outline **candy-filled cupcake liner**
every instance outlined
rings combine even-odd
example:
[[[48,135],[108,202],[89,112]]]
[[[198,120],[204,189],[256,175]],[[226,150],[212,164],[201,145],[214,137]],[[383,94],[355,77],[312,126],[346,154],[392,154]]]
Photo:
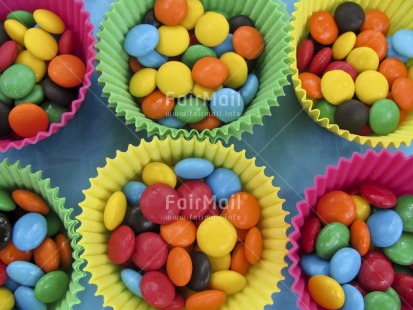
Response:
[[[103,296],[104,306],[110,306],[116,309],[151,309],[144,300],[134,295],[126,288],[121,279],[120,268],[112,263],[107,254],[107,243],[109,236],[103,222],[103,212],[108,199],[116,191],[121,190],[125,183],[131,180],[141,180],[141,174],[145,165],[151,162],[162,162],[172,166],[182,159],[193,157],[205,158],[213,163],[215,167],[223,167],[233,170],[240,178],[243,191],[249,192],[257,198],[261,206],[261,219],[257,225],[263,236],[263,253],[259,262],[251,267],[246,275],[247,283],[243,290],[232,295],[228,295],[226,303],[221,309],[238,309],[240,304],[249,309],[261,309],[272,302],[271,295],[280,290],[277,286],[278,282],[283,279],[281,272],[286,265],[284,259],[287,253],[286,245],[288,241],[286,231],[289,226],[285,221],[285,217],[288,213],[282,209],[283,199],[278,197],[278,188],[272,185],[273,178],[265,176],[263,167],[257,167],[254,159],[247,159],[244,152],[236,152],[233,147],[224,147],[220,142],[213,144],[208,141],[199,141],[195,139],[186,140],[182,137],[174,141],[169,137],[163,140],[154,137],[151,142],[142,141],[138,147],[130,146],[126,152],[117,152],[116,157],[108,160],[104,168],[98,168],[98,176],[90,180],[91,184],[90,188],[84,191],[85,199],[80,205],[82,212],[78,217],[81,223],[78,231],[82,236],[80,244],[84,249],[82,256],[87,262],[85,270],[91,273],[91,283],[97,285],[97,295]]]
[[[320,126],[349,141],[354,141],[374,147],[378,145],[384,147],[392,146],[397,147],[403,144],[408,146],[413,138],[413,112],[409,111],[406,118],[398,127],[395,131],[385,136],[376,135],[364,136],[353,134],[346,130],[341,129],[335,124],[330,124],[327,118],[320,118],[320,111],[314,108],[313,101],[307,96],[305,90],[301,87],[301,82],[298,76],[296,53],[298,44],[308,37],[309,29],[309,19],[314,12],[324,10],[333,13],[336,7],[345,0],[331,1],[314,0],[310,1],[302,0],[295,3],[295,9],[292,15],[291,28],[290,33],[293,38],[292,45],[293,49],[290,54],[293,61],[291,65],[292,79],[296,95],[305,112]],[[392,35],[396,30],[412,27],[411,17],[413,13],[413,4],[409,1],[398,1],[384,0],[386,1],[370,0],[366,1],[356,0],[355,2],[361,5],[364,11],[375,9],[385,12],[390,20],[390,28],[389,35]]]
[[[413,171],[411,168],[413,164],[413,156],[406,157],[402,152],[390,153],[386,148],[377,153],[373,150],[369,150],[363,155],[355,152],[349,159],[341,158],[336,166],[328,166],[324,175],[315,177],[313,186],[305,189],[305,196],[303,200],[297,203],[298,214],[292,220],[292,225],[294,229],[290,236],[292,247],[289,253],[289,258],[293,261],[289,271],[294,279],[292,290],[298,294],[297,306],[303,309],[322,309],[311,298],[308,291],[307,282],[307,277],[302,270],[299,263],[302,252],[300,248],[300,241],[304,225],[315,213],[314,209],[318,200],[326,193],[333,190],[342,190],[348,193],[353,193],[359,189],[361,185],[370,182],[374,182],[384,186],[399,196],[412,193],[411,183],[410,181],[413,177]]]
[[[98,53],[96,59],[98,60],[97,71],[101,74],[99,81],[103,86],[103,95],[108,97],[109,106],[115,110],[117,116],[123,118],[126,124],[134,124],[136,131],[146,130],[149,136],[156,134],[162,137],[169,135],[175,138],[182,134],[186,137],[195,136],[201,139],[209,137],[213,142],[222,137],[226,142],[232,135],[239,140],[244,131],[251,133],[255,124],[263,125],[262,118],[266,115],[271,115],[271,107],[278,106],[277,97],[284,95],[283,87],[288,84],[287,78],[290,60],[289,56],[288,17],[285,6],[281,1],[251,0],[238,1],[234,0],[228,1],[207,0],[202,2],[206,11],[213,10],[223,12],[230,17],[239,14],[248,15],[254,22],[256,27],[261,33],[265,41],[265,49],[258,61],[256,71],[259,81],[259,88],[256,97],[247,107],[239,119],[212,130],[204,130],[200,132],[193,130],[169,128],[147,118],[140,109],[135,99],[128,91],[131,74],[128,64],[128,56],[123,48],[124,39],[129,30],[140,22],[144,13],[154,6],[154,0],[119,0],[111,6],[111,10],[105,15],[105,20],[101,25],[101,30],[97,36],[99,41],[96,46]]]
[[[43,179],[41,171],[32,172],[31,166],[21,167],[19,162],[11,164],[7,159],[0,163],[0,188],[7,190],[20,189],[26,189],[34,192],[41,196],[52,210],[58,215],[62,222],[66,231],[68,237],[71,241],[73,262],[71,271],[69,288],[64,297],[50,305],[54,309],[60,309],[64,310],[73,308],[73,306],[80,303],[77,294],[85,288],[78,282],[86,275],[80,269],[82,262],[80,255],[81,247],[77,244],[80,236],[75,230],[78,221],[71,218],[72,209],[65,208],[65,199],[60,197],[56,187],[52,188],[50,183],[50,179]]]
[[[67,125],[70,120],[74,118],[77,112],[81,107],[86,95],[87,91],[91,84],[91,77],[94,70],[94,64],[95,51],[94,49],[95,39],[93,35],[93,25],[90,21],[90,15],[85,9],[84,2],[80,0],[65,0],[61,1],[47,0],[34,1],[16,0],[5,0],[0,3],[0,20],[4,20],[8,13],[15,10],[26,10],[32,12],[39,8],[50,10],[60,16],[64,22],[66,27],[74,31],[76,39],[76,46],[74,55],[78,57],[84,62],[86,69],[83,84],[79,87],[77,99],[73,101],[70,107],[70,111],[63,113],[60,123],[52,123],[47,131],[43,131],[32,137],[28,138],[19,138],[12,136],[8,136],[0,139],[0,151],[3,152],[13,148],[20,149],[25,146],[30,144],[34,144],[54,134]]]

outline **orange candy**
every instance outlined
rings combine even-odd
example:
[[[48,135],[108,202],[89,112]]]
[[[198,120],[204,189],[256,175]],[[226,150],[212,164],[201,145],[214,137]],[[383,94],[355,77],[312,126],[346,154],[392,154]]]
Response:
[[[130,56],[128,62],[129,66],[133,73],[135,73],[143,68],[143,67],[138,61],[136,57]]]
[[[41,268],[45,272],[49,272],[57,270],[59,267],[60,261],[60,257],[58,248],[55,242],[50,238],[46,237],[42,243],[38,247],[33,250],[33,254],[34,260],[37,266]]]
[[[23,103],[14,107],[11,111],[8,118],[10,126],[15,133],[20,136],[24,138],[33,137],[39,132],[47,130],[49,123],[49,119],[47,113],[40,107],[35,104],[29,103]]]
[[[193,123],[189,123],[189,126],[192,128],[197,130],[198,131],[202,131],[206,129],[209,130],[211,130],[220,126],[221,125],[221,121],[215,117],[215,116],[210,113],[208,113],[208,115],[202,120],[198,122]]]
[[[206,290],[194,294],[187,298],[185,306],[187,310],[219,310],[226,300],[226,295],[224,292],[217,290]]]
[[[398,78],[393,82],[391,92],[392,97],[395,102],[396,102],[400,109],[408,110],[408,111],[413,109],[413,81],[407,78],[403,77],[399,78]]]
[[[385,37],[388,34],[390,26],[390,21],[386,14],[384,12],[377,10],[372,10],[365,13],[365,19],[360,29],[361,32],[370,29],[375,30],[381,32]]]
[[[14,201],[18,206],[26,211],[31,212],[35,212],[43,214],[47,214],[49,212],[49,208],[45,201],[44,201],[42,197],[41,197],[35,193],[28,190],[22,189],[17,189],[12,192],[12,197]]]
[[[63,54],[55,57],[51,60],[48,66],[48,75],[53,82],[63,87],[68,88],[72,88],[77,86],[83,83],[84,77],[86,71],[86,67],[82,60],[76,56],[69,54]]]
[[[236,227],[243,229],[248,229],[256,225],[260,218],[261,213],[261,209],[259,203],[256,198],[252,195],[248,193],[244,192],[239,192],[232,195],[228,201],[227,206],[227,216],[229,221]]]
[[[192,76],[195,82],[206,88],[216,88],[224,83],[228,76],[228,69],[224,63],[218,59],[213,57],[203,57],[197,61],[194,65],[192,69]]]
[[[187,0],[155,0],[154,11],[156,19],[162,23],[168,26],[174,26],[180,24],[185,18],[187,14],[188,9]]]
[[[386,38],[381,32],[374,30],[365,30],[357,35],[356,39],[355,48],[360,47],[369,47],[375,51],[379,57],[380,61],[384,59],[387,53],[388,48],[388,44]]]
[[[379,66],[378,71],[384,75],[388,82],[391,89],[392,83],[393,85],[394,80],[400,77],[408,77],[408,72],[406,67],[404,63],[400,60],[396,58],[392,57],[384,59]]]
[[[406,119],[408,111],[402,109],[398,109],[400,110],[400,117],[399,124],[400,124]]]
[[[334,43],[338,36],[339,32],[337,24],[336,24],[333,16],[329,13],[325,11],[320,11],[315,13],[311,16],[309,24],[311,36],[318,42],[324,45],[329,45]]]
[[[248,229],[242,229],[235,227],[237,232],[237,241],[244,241],[247,233],[248,231]]]
[[[358,219],[359,220],[355,220],[351,226],[350,230],[351,242],[351,246],[358,251],[361,256],[363,256],[366,254],[370,247],[370,235],[368,227],[366,223],[362,220]]]
[[[0,259],[4,264],[8,265],[13,262],[16,261],[30,261],[32,257],[32,250],[28,251],[22,251],[17,248],[11,240],[6,246],[6,247],[1,250],[0,251]]]
[[[195,224],[191,221],[184,218],[180,218],[168,224],[162,224],[160,227],[160,233],[163,239],[169,244],[173,246],[184,247],[188,246],[194,242],[196,238],[196,228]]]
[[[264,40],[260,32],[256,28],[249,26],[240,26],[233,34],[233,38],[232,40],[234,48],[237,54],[241,56],[246,59],[255,59],[259,57],[262,53],[264,49]]]
[[[260,231],[257,227],[253,226],[248,232],[245,239],[245,256],[247,260],[250,264],[254,264],[258,262],[262,254],[263,248],[263,241],[262,236]]]
[[[348,226],[354,221],[356,214],[356,206],[354,201],[350,195],[343,191],[335,190],[336,191],[331,191],[323,195],[319,200],[316,206],[316,213],[323,224],[326,224],[334,222],[339,222],[347,226]]]
[[[170,280],[177,286],[181,287],[186,285],[190,281],[192,273],[192,263],[191,258],[187,251],[183,248],[179,247],[175,247],[169,252],[166,264],[166,268],[167,274]]]
[[[147,96],[142,100],[141,107],[143,112],[148,118],[156,120],[166,117],[170,113],[171,113],[173,109],[175,104],[174,99],[167,96],[159,90],[155,90]]]
[[[318,99],[323,98],[323,96],[321,90],[321,78],[314,74],[309,72],[304,72],[299,74],[299,80],[300,78],[302,88],[306,91],[308,97],[310,98],[314,98]]]
[[[249,264],[246,258],[245,251],[245,247],[243,243],[242,242],[238,242],[234,248],[231,254],[231,260],[230,269],[237,272],[241,274],[245,274],[247,272]]]
[[[59,268],[64,269],[70,268],[72,263],[72,251],[70,243],[70,240],[63,234],[57,234],[54,240],[59,252],[60,260]]]

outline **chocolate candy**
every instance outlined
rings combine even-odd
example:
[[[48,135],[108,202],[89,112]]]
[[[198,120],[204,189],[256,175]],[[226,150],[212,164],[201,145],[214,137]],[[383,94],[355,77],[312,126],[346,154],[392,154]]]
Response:
[[[141,209],[139,205],[135,205],[135,206],[127,208],[126,213],[123,224],[124,224],[130,227],[136,235],[137,235],[144,232],[150,232],[159,233],[160,229],[160,225],[152,222],[146,218],[144,216],[141,211]]]
[[[343,33],[349,31],[357,32],[361,26],[365,19],[365,15],[363,9],[359,4],[352,2],[347,1],[340,4],[335,10],[334,15],[334,19],[338,27],[340,32]]]
[[[239,27],[246,26],[255,27],[254,24],[254,23],[248,16],[244,15],[234,15],[236,16],[232,16],[228,21],[230,28],[229,32],[233,34]]]
[[[2,102],[0,102],[0,137],[2,137],[6,136],[11,132],[11,128],[8,121],[8,117],[10,113],[11,109],[8,105]]]
[[[70,106],[72,102],[73,101],[77,99],[78,93],[77,88],[65,88],[60,86],[56,84],[48,78],[45,78],[42,83],[45,96],[51,101],[59,105],[66,107]]]
[[[0,250],[1,250],[7,246],[10,241],[11,237],[11,224],[8,218],[5,214],[1,213],[0,214]]]
[[[194,251],[190,253],[193,269],[192,275],[190,280],[187,285],[188,288],[194,291],[198,292],[204,290],[208,287],[211,275],[211,265],[206,254],[202,252],[198,251]]]
[[[341,104],[336,107],[334,115],[334,120],[337,125],[342,129],[347,130],[351,133],[356,134],[367,124],[369,116],[369,112],[366,106],[361,102],[355,99],[351,99],[341,103]]]

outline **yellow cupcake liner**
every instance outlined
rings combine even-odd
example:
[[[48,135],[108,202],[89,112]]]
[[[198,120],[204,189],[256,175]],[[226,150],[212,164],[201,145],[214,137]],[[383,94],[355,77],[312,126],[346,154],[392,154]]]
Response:
[[[284,200],[278,197],[279,188],[272,185],[273,177],[264,176],[264,167],[256,167],[255,158],[249,160],[245,156],[245,151],[236,152],[233,147],[224,147],[221,142],[213,144],[207,140],[199,141],[195,139],[187,140],[182,137],[175,140],[169,137],[161,141],[155,137],[151,142],[142,141],[138,147],[130,145],[126,152],[117,152],[115,159],[108,159],[104,168],[98,168],[98,176],[90,180],[91,187],[84,191],[85,199],[80,204],[82,212],[78,217],[81,224],[78,231],[82,236],[79,244],[85,249],[81,257],[88,262],[84,270],[91,273],[90,283],[97,285],[97,295],[103,296],[104,306],[112,306],[115,310],[142,309],[154,309],[146,304],[144,300],[132,294],[124,285],[120,276],[120,267],[114,265],[107,256],[107,242],[109,234],[103,223],[103,211],[107,201],[114,191],[121,190],[125,183],[131,180],[141,180],[142,167],[151,162],[163,162],[173,167],[181,159],[192,157],[204,158],[210,161],[217,167],[224,167],[232,170],[239,176],[242,184],[242,190],[251,193],[258,199],[262,209],[260,221],[258,225],[263,235],[263,252],[261,260],[250,268],[247,274],[247,286],[240,292],[229,296],[222,310],[237,309],[243,304],[243,309],[263,309],[265,305],[272,304],[272,293],[279,292],[278,283],[284,278],[280,271],[287,266],[285,259],[287,252],[286,246],[288,241],[286,232],[289,225],[284,221],[288,213],[282,209]]]
[[[349,131],[340,129],[336,124],[330,124],[327,118],[320,118],[320,114],[319,110],[314,108],[313,101],[307,97],[305,92],[298,77],[297,61],[296,57],[297,47],[302,41],[306,39],[309,32],[309,19],[314,12],[324,10],[333,13],[336,7],[346,0],[329,1],[319,0],[299,0],[295,5],[290,26],[290,34],[293,38],[292,45],[292,49],[290,55],[293,61],[290,66],[292,73],[292,82],[298,99],[305,112],[320,126],[349,141],[355,141],[361,144],[366,144],[373,147],[379,146],[386,147],[391,146],[398,147],[402,144],[409,145],[413,138],[413,111],[409,111],[405,120],[398,127],[395,131],[385,136],[374,135],[370,136],[363,136],[352,134]],[[413,17],[413,1],[373,0],[354,0],[366,11],[376,9],[380,10],[386,13],[390,20],[390,28],[389,35],[392,35],[396,30],[407,28],[411,29],[413,26],[412,15]]]

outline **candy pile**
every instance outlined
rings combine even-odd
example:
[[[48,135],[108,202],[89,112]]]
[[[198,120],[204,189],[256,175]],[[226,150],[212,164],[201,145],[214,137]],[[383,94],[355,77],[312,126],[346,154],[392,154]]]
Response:
[[[38,132],[46,131],[51,123],[59,123],[63,113],[69,111],[72,101],[78,97],[78,86],[83,83],[86,67],[82,60],[73,54],[77,43],[74,32],[66,28],[63,20],[53,12],[45,9],[37,9],[33,13],[22,10],[13,11],[8,14],[5,21],[0,23],[0,137],[10,136],[16,139],[34,137]]]
[[[303,271],[309,277],[308,288],[310,295],[317,304],[328,309],[400,309],[403,304],[410,309],[413,305],[413,272],[411,268],[413,264],[413,195],[405,195],[396,197],[392,191],[377,183],[366,183],[361,186],[358,193],[352,195],[340,190],[334,190],[325,194],[319,199],[315,208],[316,215],[306,222],[302,231],[301,243],[302,255],[300,262]]]
[[[16,189],[10,192],[0,189],[0,309],[5,310],[14,309],[15,303],[18,309],[47,309],[47,305],[53,303],[63,297],[68,289],[70,280],[67,270],[71,269],[72,259],[70,240],[61,232],[63,227],[59,217],[49,207],[42,197],[31,191],[24,189]]]
[[[335,9],[334,14],[324,11],[319,11],[312,14],[309,21],[310,37],[302,42],[297,48],[297,66],[303,89],[307,92],[307,97],[314,100],[314,108],[320,109],[320,118],[328,118],[330,124],[337,124],[340,129],[347,130],[351,133],[361,135],[386,135],[394,131],[404,119],[408,111],[413,110],[413,67],[408,59],[413,57],[413,51],[409,43],[413,38],[413,30],[402,29],[395,32],[393,36],[387,36],[390,28],[390,21],[384,12],[377,10],[371,10],[365,13],[361,6],[353,2],[344,2]]]
[[[219,127],[222,123],[227,123],[237,120],[258,92],[258,78],[252,71],[255,66],[256,60],[264,51],[264,40],[251,19],[243,15],[232,16],[229,20],[220,12],[205,11],[202,2],[197,0],[156,0],[153,8],[143,16],[142,23],[130,29],[125,38],[124,49],[130,57],[129,65],[133,73],[129,85],[129,90],[132,96],[136,97],[145,116],[166,126],[174,128],[182,128],[186,124],[199,131]]]
[[[262,252],[263,243],[261,233],[257,226],[262,211],[256,198],[249,193],[241,192],[241,184],[237,175],[227,168],[215,168],[209,160],[198,158],[188,158],[180,161],[172,168],[162,162],[152,162],[144,166],[142,174],[142,181],[129,181],[122,190],[113,193],[107,202],[103,215],[104,225],[110,233],[107,245],[107,252],[111,262],[122,266],[121,277],[125,285],[134,294],[142,298],[151,306],[164,309],[218,309],[225,303],[227,295],[236,293],[243,289],[247,281],[245,276],[250,265],[258,262]]]

